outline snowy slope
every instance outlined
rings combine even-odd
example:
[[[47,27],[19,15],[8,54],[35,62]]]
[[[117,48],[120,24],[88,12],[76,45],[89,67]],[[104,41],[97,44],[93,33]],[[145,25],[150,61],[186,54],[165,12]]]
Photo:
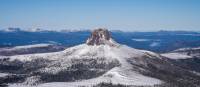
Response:
[[[25,49],[29,48],[42,47],[46,47],[50,45],[53,45],[51,44],[32,44],[34,45],[29,45],[21,46],[17,46],[11,49]]]
[[[10,48],[1,48],[0,50],[16,50],[25,49],[39,47],[46,47],[51,45],[53,44],[32,44],[34,45],[29,45],[21,46],[17,46]]]
[[[181,48],[168,53],[160,54],[163,56],[167,57],[171,59],[187,59],[197,57],[197,58],[200,57],[200,47],[195,47],[197,48]]]
[[[3,77],[7,76],[9,74],[5,73],[0,73],[0,78]]]
[[[179,53],[187,55],[195,57],[193,56],[198,57],[200,57],[200,47],[195,47],[197,48],[184,48],[178,49],[172,52],[174,52]]]
[[[193,57],[185,54],[177,53],[165,53],[160,55],[162,55],[162,56],[172,59],[184,59],[193,58]]]
[[[119,61],[121,65],[110,70],[101,76],[96,78],[74,82],[59,82],[60,85],[68,85],[75,86],[80,85],[78,86],[85,85],[92,85],[97,84],[103,82],[107,82],[107,83],[111,82],[114,84],[134,85],[151,85],[160,84],[163,82],[159,80],[158,79],[146,76],[143,75],[135,71],[133,71],[133,68],[131,64],[127,62],[127,58],[128,59],[132,57],[141,57],[147,53],[148,51],[139,50],[122,45],[115,46],[103,45],[94,46],[90,46],[86,44],[82,44],[74,47],[72,47],[60,52],[49,53],[33,54],[25,55],[11,56],[9,61],[19,60],[23,62],[30,61],[35,59],[40,58],[51,60],[55,60],[61,64],[59,67],[47,67],[39,71],[51,73],[57,73],[65,68],[65,66],[70,66],[70,59],[74,59],[91,58],[99,58],[97,57],[108,58],[106,59],[108,63],[113,60],[117,60]],[[41,86],[49,86],[48,84],[54,85],[58,83],[52,82],[54,83],[49,83],[38,85]],[[159,55],[149,52],[150,55],[151,54],[152,54],[156,56],[160,56]],[[51,66],[51,64],[48,65]]]
[[[6,48],[0,48],[0,55],[5,56],[10,56],[15,55],[26,54],[41,53],[50,52],[54,52],[64,50],[64,47],[52,44],[34,44],[32,45],[18,46]]]

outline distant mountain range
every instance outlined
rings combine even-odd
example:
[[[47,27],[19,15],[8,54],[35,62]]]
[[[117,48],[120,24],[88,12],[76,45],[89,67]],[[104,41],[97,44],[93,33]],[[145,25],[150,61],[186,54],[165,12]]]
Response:
[[[89,31],[86,29],[62,29],[54,30],[56,29],[52,30],[38,28],[34,28],[26,29],[17,28],[9,27],[11,28],[0,29],[1,32],[70,32],[83,31]]]
[[[156,52],[168,52],[179,48],[192,47],[196,47],[200,46],[200,34],[199,32],[185,31],[168,31],[148,32],[125,32],[117,30],[113,30],[112,32],[111,30],[112,35],[112,39],[113,38],[119,43],[127,45],[135,48],[153,51]],[[68,47],[80,44],[85,42],[85,41],[90,34],[90,30],[66,30],[54,31],[38,29],[25,30],[18,28],[7,28],[9,29],[4,29],[0,31],[0,47],[9,47],[25,45],[38,44],[44,43],[51,44],[61,45],[67,47]]]

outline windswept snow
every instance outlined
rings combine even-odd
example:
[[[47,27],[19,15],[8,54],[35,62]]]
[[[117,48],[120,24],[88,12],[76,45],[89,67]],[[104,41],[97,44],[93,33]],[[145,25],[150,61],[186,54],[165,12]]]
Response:
[[[17,49],[30,48],[41,47],[45,47],[50,45],[52,44],[33,44],[35,45],[31,45],[19,46],[14,47],[13,49]]]
[[[0,78],[3,77],[7,76],[8,75],[10,74],[4,73],[0,73]]]
[[[200,47],[196,47],[194,48],[182,48],[175,50],[174,51],[174,52],[178,52],[191,50],[200,50]]]
[[[185,59],[192,58],[192,56],[184,55],[186,54],[174,53],[164,53],[166,54],[161,54],[162,56],[172,59]]]
[[[17,46],[10,48],[1,48],[1,50],[9,50],[7,51],[18,50],[24,49],[35,48],[43,47],[47,47],[53,44],[32,44],[34,45],[29,45],[21,46]]]

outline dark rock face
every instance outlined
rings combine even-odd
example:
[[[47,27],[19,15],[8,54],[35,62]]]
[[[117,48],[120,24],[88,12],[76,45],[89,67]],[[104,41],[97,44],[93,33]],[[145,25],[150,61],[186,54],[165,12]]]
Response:
[[[91,45],[96,45],[105,44],[105,42],[109,41],[111,37],[111,36],[108,30],[101,28],[94,30],[91,34],[91,35],[88,39],[86,43],[86,44]]]

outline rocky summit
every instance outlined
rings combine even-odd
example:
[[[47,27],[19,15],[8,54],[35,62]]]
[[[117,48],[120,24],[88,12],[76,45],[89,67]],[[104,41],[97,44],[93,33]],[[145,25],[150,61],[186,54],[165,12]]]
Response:
[[[97,28],[99,29],[95,29],[91,34],[91,35],[86,42],[87,45],[97,45],[106,44],[108,41],[109,43],[109,41],[111,38],[111,36],[108,30],[104,28]]]

